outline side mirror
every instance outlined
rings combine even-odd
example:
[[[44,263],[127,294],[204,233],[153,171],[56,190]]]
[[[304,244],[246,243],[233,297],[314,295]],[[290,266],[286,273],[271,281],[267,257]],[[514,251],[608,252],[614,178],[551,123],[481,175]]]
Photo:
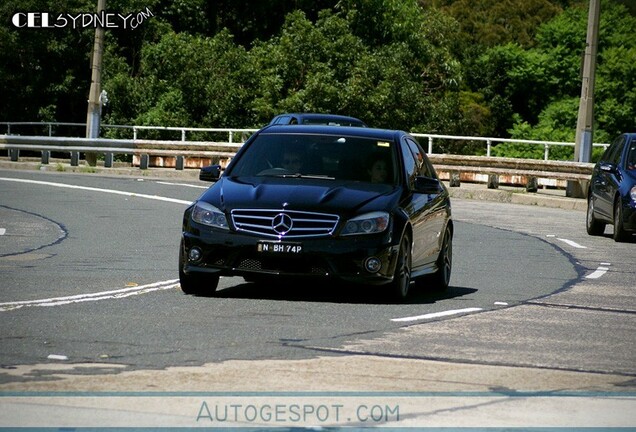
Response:
[[[607,172],[612,174],[616,174],[618,171],[616,166],[612,164],[608,163],[601,163],[599,167],[601,171]]]
[[[221,174],[221,165],[212,165],[201,168],[199,176],[200,181],[216,182],[220,178]]]
[[[439,180],[435,178],[425,177],[416,177],[414,187],[414,191],[418,193],[431,195],[434,194],[439,194],[443,189]]]

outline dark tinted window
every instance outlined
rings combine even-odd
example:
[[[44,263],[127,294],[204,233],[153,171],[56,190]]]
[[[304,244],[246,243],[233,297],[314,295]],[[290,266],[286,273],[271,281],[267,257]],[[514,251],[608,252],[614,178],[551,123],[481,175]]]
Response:
[[[617,138],[614,142],[608,149],[604,155],[603,160],[609,163],[617,165],[625,145],[625,137],[621,136],[622,137]]]
[[[404,167],[409,183],[413,187],[415,178],[417,174],[418,170],[417,162],[407,142],[403,140],[401,143],[402,154],[403,154]]]
[[[396,150],[393,142],[354,136],[295,134],[275,134],[261,133],[252,141],[226,175],[243,177],[258,176],[281,176],[298,173],[304,175],[323,176],[338,180],[346,180],[390,184],[396,184]],[[382,176],[371,176],[375,172],[380,172]]]

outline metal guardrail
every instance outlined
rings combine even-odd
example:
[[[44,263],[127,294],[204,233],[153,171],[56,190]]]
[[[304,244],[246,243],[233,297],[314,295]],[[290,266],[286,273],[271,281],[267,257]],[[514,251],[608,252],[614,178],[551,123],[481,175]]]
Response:
[[[231,158],[242,145],[238,143],[203,142],[191,141],[126,140],[121,139],[52,137],[0,135],[0,149],[9,149],[9,156],[12,161],[18,161],[20,150],[42,152],[42,164],[48,164],[51,152],[61,152],[70,153],[71,166],[78,166],[80,152],[105,153],[104,167],[108,168],[112,167],[114,162],[114,154],[128,154],[141,156],[140,169],[147,169],[149,165],[149,156],[171,156],[176,157],[176,168],[180,170],[184,169],[184,160],[185,156],[205,158]]]
[[[594,167],[594,163],[583,163],[571,161],[546,161],[540,160],[493,157],[446,155],[431,154],[429,158],[440,176],[449,180],[450,187],[459,187],[461,179],[475,181],[479,175],[487,176],[487,183],[489,188],[498,188],[499,183],[518,184],[523,184],[528,192],[537,192],[541,179],[560,181],[576,181],[584,183],[589,181]]]
[[[175,169],[184,170],[186,157],[225,160],[231,159],[242,145],[241,143],[201,141],[174,141],[76,138],[0,135],[0,149],[8,149],[11,161],[18,161],[20,150],[38,151],[42,152],[42,164],[48,164],[51,152],[69,152],[72,166],[79,165],[79,152],[96,152],[105,154],[104,166],[108,168],[113,167],[113,154],[129,154],[140,156],[139,169],[147,169],[150,165],[150,156],[168,156],[175,157]],[[538,179],[572,180],[584,182],[590,178],[594,164],[563,161],[552,161],[481,156],[466,156],[442,154],[429,154],[429,158],[442,177],[448,178],[451,187],[458,186],[463,176],[465,180],[474,180],[476,175],[488,175],[488,188],[497,188],[501,178],[508,179],[502,182],[524,184],[529,192],[537,192]]]
[[[139,131],[170,131],[179,132],[181,137],[181,141],[187,141],[187,132],[220,133],[228,133],[228,143],[234,143],[235,135],[239,134],[243,138],[239,141],[243,142],[245,137],[250,135],[259,129],[249,128],[205,128],[183,127],[149,126],[125,125],[101,124],[100,127],[105,130],[112,129],[123,129],[132,131],[132,140],[139,140]],[[34,127],[42,127],[46,129],[49,137],[53,137],[54,129],[61,127],[80,128],[86,128],[86,123],[58,122],[0,122],[0,125],[6,126],[6,135],[17,135],[11,131],[11,127],[14,126],[14,132],[17,127],[29,126]]]
[[[427,154],[434,154],[435,147],[434,142],[440,140],[454,140],[483,142],[486,147],[486,156],[490,158],[493,145],[501,143],[511,143],[535,145],[544,147],[544,160],[549,160],[550,147],[575,147],[575,142],[564,142],[529,140],[504,138],[482,137],[460,136],[418,133],[410,134],[418,138],[425,138],[428,142]],[[234,143],[236,134],[241,136],[241,143],[248,136],[259,129],[209,128],[174,127],[125,125],[101,124],[101,129],[124,129],[132,131],[132,140],[138,140],[140,131],[174,131],[180,133],[181,141],[187,141],[187,133],[191,132],[208,133],[228,133],[228,143]],[[43,122],[0,122],[7,130],[7,135],[12,135],[11,127],[17,128],[26,126],[37,127],[44,127],[48,132],[48,136],[52,137],[55,128],[64,127],[86,128],[85,123]],[[602,143],[594,143],[593,147],[607,148],[610,144]]]

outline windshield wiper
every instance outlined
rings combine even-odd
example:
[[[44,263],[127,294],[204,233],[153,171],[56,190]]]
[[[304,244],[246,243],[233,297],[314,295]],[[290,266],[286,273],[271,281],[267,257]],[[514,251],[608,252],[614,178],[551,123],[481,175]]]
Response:
[[[312,179],[335,180],[335,177],[327,176],[328,175],[310,174],[306,174],[294,173],[292,174],[267,174],[266,176],[270,177],[285,178],[295,178]]]

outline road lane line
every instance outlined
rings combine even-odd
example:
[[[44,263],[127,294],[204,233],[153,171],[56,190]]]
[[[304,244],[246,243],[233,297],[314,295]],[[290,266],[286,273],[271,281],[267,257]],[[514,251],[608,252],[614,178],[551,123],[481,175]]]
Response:
[[[179,283],[177,279],[162,281],[140,286],[126,288],[93,293],[80,294],[76,295],[52,298],[33,300],[8,302],[0,303],[0,312],[18,309],[24,307],[31,307],[36,306],[40,307],[64,305],[89,301],[95,301],[109,299],[116,299],[129,297],[134,295],[138,295],[160,290],[165,290],[177,287]]]
[[[189,205],[193,202],[188,201],[165,197],[154,195],[141,194],[116,190],[73,185],[33,180],[23,179],[6,178],[0,177],[0,181],[5,181],[21,183],[33,184],[64,188],[106,193],[125,196],[142,198],[174,203],[188,205]]]
[[[585,246],[583,246],[571,240],[560,238],[556,238],[559,240],[575,248],[583,249],[587,249],[587,247]]]
[[[586,279],[597,279],[604,275],[609,269],[608,267],[603,267],[601,266],[597,268],[597,270],[590,274],[586,276]]]
[[[460,314],[475,312],[484,310],[481,308],[464,308],[466,309],[451,310],[415,316],[399,318],[391,319],[391,321],[396,322],[406,322],[422,320],[430,319],[449,316]]]
[[[180,186],[193,188],[202,189],[207,189],[210,187],[208,186],[193,185],[189,184],[177,183],[168,182],[158,181],[155,183],[165,185]]]
[[[6,231],[6,229],[4,228],[0,228],[0,235],[5,235]]]

